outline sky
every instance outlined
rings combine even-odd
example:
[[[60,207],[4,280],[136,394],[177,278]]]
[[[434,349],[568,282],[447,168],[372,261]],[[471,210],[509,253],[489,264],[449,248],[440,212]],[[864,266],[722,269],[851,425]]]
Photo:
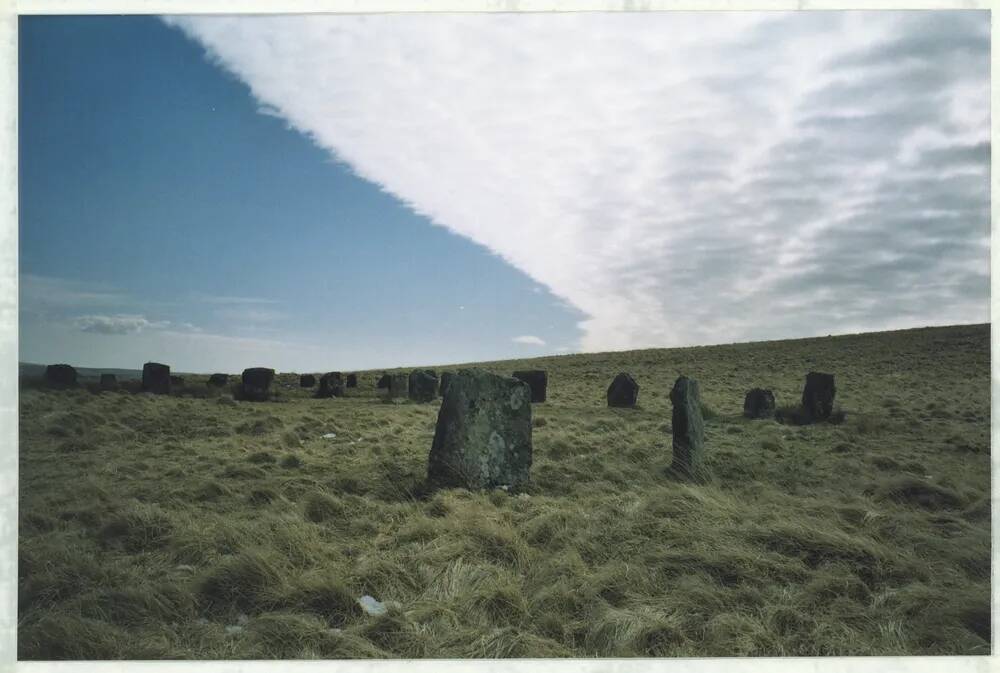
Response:
[[[989,321],[989,17],[985,11],[873,11],[140,17],[21,17],[19,26],[20,360],[132,368],[154,359],[181,371],[238,371],[254,365],[299,372],[424,365],[557,354],[775,339]]]

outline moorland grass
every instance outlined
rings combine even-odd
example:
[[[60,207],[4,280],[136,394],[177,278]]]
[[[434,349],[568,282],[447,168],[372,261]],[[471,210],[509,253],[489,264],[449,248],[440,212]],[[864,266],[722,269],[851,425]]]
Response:
[[[127,383],[116,393],[89,389],[50,391],[26,381],[20,396],[19,658],[26,659],[521,657],[987,654],[990,650],[989,326],[979,325],[752,344],[555,357],[481,365],[500,374],[533,367],[548,370],[548,402],[533,407],[534,460],[531,486],[522,494],[427,489],[423,484],[438,404],[381,403],[370,371],[341,399],[313,399],[294,374],[278,375],[274,402],[242,402],[191,374],[172,396],[141,394]],[[669,390],[680,373],[699,379],[705,408],[709,478],[697,484],[671,475]],[[743,394],[752,387],[768,387],[791,416],[809,370],[835,373],[840,423],[799,424],[742,418]],[[607,409],[605,387],[620,370],[630,372],[641,386],[638,409]],[[366,593],[387,604],[386,615],[368,616],[355,601]]]

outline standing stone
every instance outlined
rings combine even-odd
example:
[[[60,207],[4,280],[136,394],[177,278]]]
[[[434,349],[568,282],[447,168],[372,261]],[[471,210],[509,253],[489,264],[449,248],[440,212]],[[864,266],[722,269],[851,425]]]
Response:
[[[258,367],[245,369],[242,374],[241,389],[241,395],[243,399],[251,401],[268,401],[270,398],[270,391],[271,385],[274,379],[275,369]]]
[[[448,386],[455,375],[454,372],[446,371],[442,373],[440,379],[440,393],[442,397],[446,394],[446,391]]]
[[[390,376],[388,388],[388,399],[402,399],[408,397],[408,388],[409,376],[404,373],[397,373]]]
[[[146,392],[150,392],[156,394],[169,394],[171,389],[171,383],[170,370],[169,366],[163,364],[152,362],[144,363],[143,369],[141,389]]]
[[[773,418],[775,411],[775,399],[772,391],[758,388],[754,388],[746,393],[744,405],[744,416],[751,419],[756,419]]]
[[[546,398],[547,378],[547,373],[543,370],[524,370],[513,372],[513,377],[523,381],[529,385],[531,392],[531,403],[537,403],[545,402]]]
[[[74,367],[66,364],[55,364],[46,366],[44,378],[47,385],[51,387],[73,387],[77,385],[77,373]]]
[[[227,374],[219,373],[213,373],[209,378],[207,382],[207,386],[218,387],[224,387],[228,384],[229,380],[229,376]]]
[[[315,396],[319,398],[326,398],[343,396],[344,392],[343,380],[341,372],[328,372],[320,377],[319,387]]]
[[[802,407],[807,417],[814,421],[825,420],[831,415],[836,392],[834,379],[834,375],[825,373],[809,372],[806,377],[806,381],[802,396]]]
[[[351,373],[346,376],[346,388],[356,388],[358,384],[357,374]]]
[[[300,387],[305,388],[311,388],[315,386],[316,382],[315,376],[311,374],[304,374],[300,376]]]
[[[699,387],[696,380],[681,376],[676,381],[670,394],[673,409],[672,413],[673,455],[672,469],[688,476],[697,476],[702,472],[704,465],[704,425],[701,409]]]
[[[376,383],[376,389],[388,389],[389,387],[391,376],[387,373],[383,373],[378,379]]]
[[[609,407],[616,407],[633,408],[636,404],[639,391],[639,387],[636,381],[627,373],[622,372],[617,375],[610,385],[607,391],[607,402]]]
[[[107,373],[102,373],[100,376],[100,380],[99,385],[101,390],[108,391],[118,389],[117,379],[115,374]]]
[[[415,370],[409,374],[408,389],[409,399],[418,402],[432,402],[437,396],[437,388],[438,382],[436,377],[431,370]]]
[[[435,486],[456,486],[470,488],[489,488],[501,486],[516,488],[527,484],[532,460],[531,390],[527,384],[517,379],[503,377],[480,370],[462,370],[451,379],[438,415],[433,442],[428,461],[428,481]]]

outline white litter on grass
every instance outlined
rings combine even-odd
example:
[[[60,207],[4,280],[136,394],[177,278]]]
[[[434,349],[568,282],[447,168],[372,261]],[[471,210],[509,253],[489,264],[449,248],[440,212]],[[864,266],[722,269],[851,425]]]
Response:
[[[242,613],[237,616],[237,624],[242,625],[244,625],[248,623],[249,619],[248,615]]]
[[[230,625],[225,627],[225,631],[227,635],[236,635],[242,633],[245,627],[238,625]]]
[[[387,608],[384,603],[380,602],[370,595],[365,595],[356,600],[362,608],[367,614],[375,616],[381,615],[387,613]]]
[[[334,433],[329,433],[322,435],[322,438],[327,439],[333,439],[337,437],[338,436]]]

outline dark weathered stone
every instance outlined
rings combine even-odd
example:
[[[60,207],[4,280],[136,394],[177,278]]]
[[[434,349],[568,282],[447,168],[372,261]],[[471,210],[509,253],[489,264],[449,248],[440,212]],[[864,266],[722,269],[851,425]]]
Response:
[[[378,379],[376,383],[376,389],[385,389],[389,388],[391,378],[388,373],[383,373]]]
[[[170,377],[171,386],[184,386],[184,378],[180,376],[172,375]]]
[[[432,370],[415,370],[409,374],[408,389],[409,399],[418,402],[429,402],[434,400],[437,396],[437,388],[438,384],[437,377],[433,375]]]
[[[346,375],[346,388],[357,388],[358,384],[357,374],[351,373]]]
[[[329,372],[320,376],[319,387],[317,390],[316,397],[323,398],[336,397],[343,396],[344,392],[343,378],[341,372]]]
[[[628,373],[622,372],[617,375],[610,385],[607,391],[607,402],[609,407],[620,407],[631,408],[636,406],[639,391],[639,387],[637,383]]]
[[[704,424],[701,409],[699,387],[696,380],[681,376],[676,381],[670,394],[673,409],[672,413],[673,455],[672,470],[691,476],[698,476],[704,468]]]
[[[388,388],[388,399],[400,399],[408,397],[408,393],[409,375],[402,373],[395,373],[390,376]]]
[[[746,393],[744,405],[744,416],[753,419],[773,418],[775,411],[775,399],[772,391],[758,388],[754,388]]]
[[[543,370],[524,370],[513,372],[513,377],[523,381],[529,385],[531,392],[531,403],[537,403],[545,402],[546,398],[547,378],[547,373]]]
[[[454,372],[446,371],[441,374],[440,378],[439,391],[442,398],[446,393],[447,387],[455,375]]]
[[[100,380],[99,385],[101,390],[116,390],[118,387],[117,379],[115,374],[107,373],[102,373],[100,376]]]
[[[46,366],[44,378],[47,385],[51,387],[72,387],[77,385],[77,373],[74,367],[66,364],[55,364]]]
[[[274,369],[268,368],[257,367],[245,369],[242,374],[241,387],[241,397],[246,400],[253,401],[268,401],[270,398],[270,391],[275,373]]]
[[[527,384],[517,379],[503,377],[479,370],[463,370],[451,378],[438,416],[434,438],[428,461],[428,481],[434,486],[457,486],[469,488],[489,488],[501,486],[516,488],[527,484],[532,460],[531,390]]]
[[[305,388],[313,388],[316,384],[316,379],[314,375],[310,374],[304,374],[300,376],[300,387]]]
[[[169,366],[163,364],[152,362],[144,363],[143,369],[141,389],[146,392],[150,392],[156,394],[169,394],[171,389],[171,383],[170,370]]]
[[[209,378],[207,382],[207,386],[218,387],[224,387],[228,385],[229,379],[229,375],[221,373],[213,373]]]
[[[836,390],[835,386],[834,375],[825,373],[809,372],[806,377],[806,381],[802,396],[802,408],[807,417],[816,421],[828,419],[832,413]]]

